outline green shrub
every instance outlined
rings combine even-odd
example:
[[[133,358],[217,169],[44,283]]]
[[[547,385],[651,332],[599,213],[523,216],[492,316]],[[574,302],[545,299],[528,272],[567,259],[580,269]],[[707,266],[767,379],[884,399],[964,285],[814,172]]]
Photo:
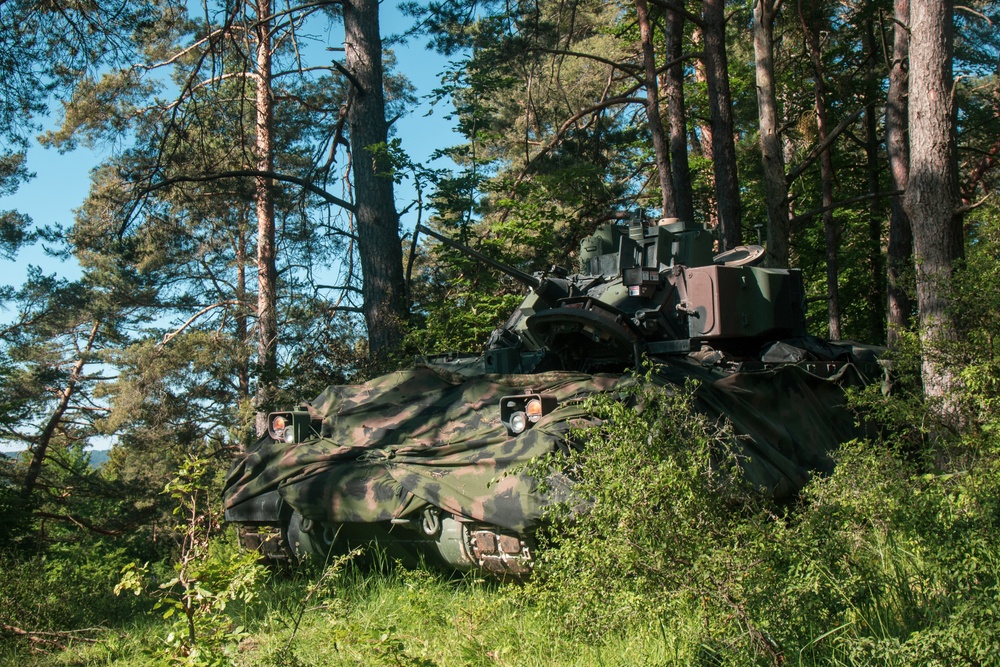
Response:
[[[148,565],[129,564],[122,569],[120,582],[114,588],[115,595],[129,592],[137,596],[147,596],[155,601],[153,608],[171,623],[166,637],[162,638],[167,659],[172,663],[197,666],[227,664],[239,642],[246,637],[246,630],[226,612],[231,603],[248,604],[254,601],[265,573],[257,554],[241,549],[232,529],[225,536],[219,529],[221,505],[215,497],[215,471],[209,458],[191,457],[182,463],[174,478],[169,481],[164,490],[176,503],[174,514],[179,520],[173,530],[178,542],[178,550],[167,580],[157,585]]]
[[[694,410],[693,386],[674,391],[648,383],[637,383],[627,397],[598,397],[589,408],[603,423],[582,435],[588,444],[568,457],[568,473],[578,481],[576,506],[564,505],[556,507],[544,540],[537,574],[524,592],[547,609],[564,616],[574,632],[598,640],[641,624],[649,633],[686,632],[689,626],[702,628],[704,615],[738,613],[744,553],[752,549],[762,516],[763,500],[750,492],[740,479],[738,461],[729,446],[731,434]],[[691,643],[695,653],[702,637]]]
[[[637,386],[632,396],[600,398],[592,408],[604,423],[585,434],[586,446],[569,457],[569,469],[586,508],[561,506],[552,515],[536,577],[517,595],[527,607],[560,617],[576,637],[598,644],[636,635],[663,636],[681,662],[727,665],[790,664],[828,665],[992,664],[1000,643],[1000,581],[1000,449],[990,437],[941,443],[932,451],[920,426],[899,430],[885,429],[880,438],[846,444],[839,450],[834,474],[813,479],[793,506],[777,507],[744,487],[728,445],[731,435],[693,410],[692,388],[673,392],[647,384]],[[920,406],[909,399],[866,395],[869,414],[919,413]]]

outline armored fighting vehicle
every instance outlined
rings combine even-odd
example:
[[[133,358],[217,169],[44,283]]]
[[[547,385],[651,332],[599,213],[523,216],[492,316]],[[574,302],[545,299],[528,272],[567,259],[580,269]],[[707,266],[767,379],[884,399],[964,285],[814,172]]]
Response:
[[[492,336],[481,355],[439,357],[359,385],[333,386],[298,410],[270,414],[268,433],[235,464],[227,477],[224,494],[226,520],[239,524],[244,545],[278,561],[324,555],[332,548],[376,540],[392,555],[423,553],[459,570],[480,569],[504,576],[523,577],[531,573],[533,552],[532,532],[552,498],[571,489],[548,483],[545,495],[524,468],[533,459],[567,447],[574,427],[589,422],[583,399],[637,380],[631,371],[647,359],[655,369],[652,380],[667,386],[698,380],[697,409],[732,424],[746,480],[778,498],[794,495],[814,472],[832,470],[831,450],[857,434],[853,416],[843,407],[845,386],[864,384],[879,373],[875,348],[820,340],[806,334],[803,283],[799,270],[760,268],[763,248],[747,245],[715,256],[713,236],[701,225],[668,218],[649,225],[642,221],[602,227],[581,243],[578,273],[553,268],[533,275],[505,266],[421,226],[420,231],[509,273],[530,288],[521,304]]]

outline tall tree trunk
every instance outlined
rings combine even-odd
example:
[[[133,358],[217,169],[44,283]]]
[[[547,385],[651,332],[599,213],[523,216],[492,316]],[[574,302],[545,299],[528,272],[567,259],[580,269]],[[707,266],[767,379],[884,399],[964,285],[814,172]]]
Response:
[[[95,343],[100,326],[100,322],[95,319],[85,344],[80,350],[79,357],[75,362],[65,387],[58,393],[59,401],[55,409],[43,428],[41,433],[33,445],[32,455],[21,490],[24,497],[30,496],[37,484],[45,458],[53,437],[67,410],[71,399],[77,387],[83,370]]]
[[[714,162],[713,145],[713,134],[711,123],[705,123],[702,118],[695,119],[696,127],[691,129],[690,136],[690,142],[695,154],[710,162]],[[719,230],[719,221],[715,182],[715,173],[710,176],[711,184],[711,192],[707,195],[706,210],[707,224],[712,228]],[[694,67],[694,75],[696,83],[708,86],[705,62],[704,58],[695,60]],[[693,39],[696,43],[700,42],[704,50],[705,42],[703,32],[699,27],[693,31]]]
[[[820,155],[822,205],[826,210],[823,215],[826,250],[826,260],[829,336],[833,340],[841,339],[841,328],[839,302],[837,253],[839,242],[839,233],[832,208],[833,203],[834,172],[831,147],[826,147]],[[821,145],[826,143],[828,135],[828,122],[826,113],[824,71],[819,41],[819,30],[806,19],[802,4],[802,0],[798,0],[799,15],[813,67],[814,77],[814,100],[817,122],[818,140]]]
[[[667,143],[660,113],[659,95],[656,62],[653,44],[653,32],[650,22],[648,8],[646,0],[636,0],[636,9],[640,33],[645,79],[647,120],[652,140],[661,193],[662,217],[677,217],[675,194]]]
[[[909,173],[909,148],[907,134],[908,112],[909,28],[909,0],[895,0],[894,6],[895,22],[893,30],[893,50],[886,104],[886,147],[892,190],[903,191],[907,189]],[[911,261],[913,246],[910,224],[902,196],[895,196],[893,200],[890,220],[886,270],[887,276],[887,346],[894,347],[908,324],[912,309],[906,277],[910,273],[907,268]]]
[[[954,370],[940,356],[942,348],[959,337],[948,293],[955,269],[955,262],[962,257],[963,251],[952,99],[952,64],[953,6],[951,0],[924,0],[912,4],[910,14],[910,82],[909,111],[910,171],[905,203],[912,227],[915,255],[917,296],[922,352],[922,373],[925,397],[940,404],[945,414],[954,414],[957,379]]]
[[[259,436],[266,432],[266,416],[273,408],[277,375],[277,284],[273,179],[259,175],[255,180],[255,192],[257,223],[258,317],[257,348],[258,384],[256,400],[256,429]],[[256,42],[256,131],[257,171],[273,173],[273,134],[272,55],[270,29],[271,0],[257,0],[257,22],[254,27]]]
[[[358,84],[352,88],[348,116],[357,212],[358,249],[363,275],[362,297],[364,313],[368,331],[370,360],[377,365],[385,362],[401,343],[405,316],[405,287],[398,217],[394,203],[392,173],[386,155],[388,126],[385,116],[381,44],[377,0],[348,0],[343,6],[345,33],[346,65]]]
[[[880,172],[878,124],[876,109],[876,104],[880,96],[881,77],[877,73],[878,54],[872,17],[867,15],[862,38],[867,62],[865,89],[865,137],[866,171],[870,196],[868,216],[868,262],[871,279],[868,285],[868,307],[870,340],[882,340],[884,336],[885,310],[884,300],[885,288],[885,275],[882,250],[882,226],[883,214],[881,200],[874,195],[879,192]]]
[[[777,268],[790,267],[790,234],[788,192],[783,149],[778,131],[779,125],[775,84],[773,51],[774,47],[773,31],[776,14],[774,0],[757,0],[754,6],[754,22],[753,26],[756,82],[759,117],[760,137],[765,187],[766,208],[768,217],[766,265]]]
[[[679,60],[682,53],[684,25],[684,18],[680,13],[667,10],[666,14],[665,43],[666,59],[676,63],[664,73],[664,86],[666,93],[668,109],[671,172],[674,184],[676,214],[681,220],[694,221],[693,189],[688,157],[686,108],[684,94],[684,66]],[[679,0],[679,4],[683,5],[684,0]]]
[[[725,0],[703,0],[703,24],[705,73],[707,82],[712,130],[712,148],[719,223],[719,234],[720,250],[731,249],[741,243],[740,219],[741,215],[730,85],[729,81],[725,34]]]
[[[248,300],[247,277],[247,268],[249,264],[249,243],[246,235],[249,231],[246,219],[241,215],[238,223],[240,227],[234,235],[235,250],[234,255],[237,273],[235,287],[236,311],[234,321],[235,337],[240,350],[250,349],[250,338],[249,315],[251,308]],[[250,397],[251,379],[250,358],[240,356],[239,365],[236,370],[237,380],[237,397],[240,402],[246,401]],[[247,432],[241,444],[246,447],[252,444],[252,433]],[[255,419],[255,432],[257,427]]]

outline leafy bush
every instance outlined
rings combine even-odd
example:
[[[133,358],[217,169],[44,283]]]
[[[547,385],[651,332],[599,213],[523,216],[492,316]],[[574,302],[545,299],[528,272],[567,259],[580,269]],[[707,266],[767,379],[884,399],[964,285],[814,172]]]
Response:
[[[225,613],[232,602],[247,604],[255,599],[265,569],[257,563],[259,555],[241,549],[231,531],[228,540],[219,537],[220,504],[215,498],[212,461],[206,458],[192,457],[185,461],[164,490],[176,503],[174,513],[179,519],[174,531],[180,545],[168,580],[157,585],[151,578],[150,566],[131,563],[122,569],[121,579],[114,590],[115,594],[130,592],[136,596],[147,595],[155,600],[154,609],[160,611],[164,620],[173,620],[169,632],[164,639],[167,658],[178,664],[203,666],[226,664],[235,647],[246,635],[245,629]]]
[[[599,398],[592,408],[604,423],[587,433],[587,446],[570,457],[570,469],[588,506],[581,514],[564,505],[553,516],[536,577],[518,596],[522,603],[562,617],[576,636],[600,643],[635,634],[668,636],[680,661],[723,665],[800,664],[828,665],[992,664],[1000,644],[1000,525],[1000,447],[995,437],[979,437],[973,448],[967,441],[941,442],[932,451],[920,428],[884,432],[883,437],[845,445],[838,453],[835,473],[813,479],[793,506],[779,507],[745,489],[727,445],[731,435],[692,410],[692,388],[673,392],[646,383],[624,402],[619,397]],[[920,406],[875,392],[863,398],[873,415],[888,414],[896,408],[912,415]],[[924,447],[915,455],[914,438]]]
[[[536,577],[524,591],[553,611],[565,615],[574,629],[585,636],[596,637],[624,631],[639,622],[658,634],[664,626],[675,632],[677,619],[693,620],[691,615],[732,613],[747,554],[763,520],[761,499],[747,489],[740,479],[738,462],[729,447],[730,433],[694,410],[692,386],[675,391],[648,383],[637,383],[624,401],[617,397],[598,397],[589,408],[603,423],[585,433],[587,446],[569,456],[569,473],[578,480],[578,497],[586,499],[586,510],[562,504],[552,514]]]

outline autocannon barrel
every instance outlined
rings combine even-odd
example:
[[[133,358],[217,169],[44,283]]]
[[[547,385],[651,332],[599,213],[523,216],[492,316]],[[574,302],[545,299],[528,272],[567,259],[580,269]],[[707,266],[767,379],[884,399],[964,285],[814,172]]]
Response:
[[[533,288],[538,288],[543,283],[541,279],[490,257],[458,242],[452,240],[422,225],[417,225],[417,231],[428,235],[455,249],[465,253],[503,272],[521,282]]]

